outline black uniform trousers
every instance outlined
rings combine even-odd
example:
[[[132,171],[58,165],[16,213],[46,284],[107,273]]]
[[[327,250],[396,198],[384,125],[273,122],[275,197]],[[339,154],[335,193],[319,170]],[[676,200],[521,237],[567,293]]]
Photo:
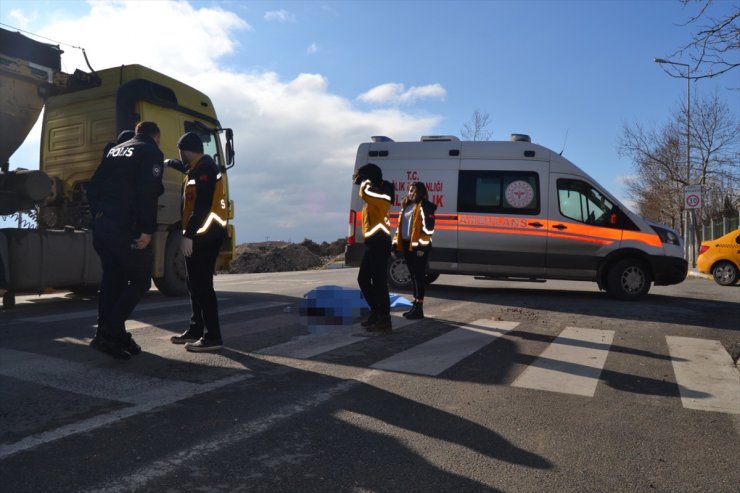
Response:
[[[187,277],[187,285],[190,293],[192,314],[188,331],[195,336],[199,336],[209,340],[221,340],[221,335],[216,294],[213,285],[213,279],[216,262],[222,242],[222,238],[210,239],[195,238],[193,242],[193,251],[190,257],[186,257]]]
[[[366,248],[360,265],[358,277],[358,285],[370,308],[379,316],[383,317],[390,316],[390,308],[389,291],[387,281],[387,266],[391,251],[391,236],[377,233],[365,241]]]
[[[131,233],[114,222],[104,217],[96,220],[93,226],[93,245],[101,260],[103,273],[100,292],[97,335],[114,343],[126,344],[127,339],[125,323],[145,293],[150,289],[153,257],[151,245],[142,250],[133,249]]]
[[[417,299],[423,299],[425,295],[426,280],[426,276],[429,254],[431,250],[431,244],[424,250],[419,250],[409,251],[410,242],[402,239],[402,245],[404,257],[411,276],[414,298]],[[417,252],[423,252],[423,256],[419,256]]]

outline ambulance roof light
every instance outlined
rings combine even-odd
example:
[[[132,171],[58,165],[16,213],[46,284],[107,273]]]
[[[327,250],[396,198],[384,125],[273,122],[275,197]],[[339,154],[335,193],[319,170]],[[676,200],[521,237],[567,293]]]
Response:
[[[455,136],[449,135],[432,135],[428,136],[422,136],[420,140],[423,142],[428,141],[458,141],[459,143],[459,138]]]
[[[514,134],[514,133],[510,135],[510,141],[517,142],[526,142],[531,143],[531,139],[529,135],[523,134]]]
[[[372,136],[371,138],[372,142],[376,143],[385,142],[395,142],[390,138],[386,136]]]

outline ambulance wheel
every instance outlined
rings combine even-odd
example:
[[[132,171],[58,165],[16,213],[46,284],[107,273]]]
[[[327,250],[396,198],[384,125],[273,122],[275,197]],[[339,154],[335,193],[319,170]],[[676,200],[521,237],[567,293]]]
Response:
[[[397,258],[393,258],[389,261],[387,274],[389,286],[395,289],[402,290],[412,290],[412,282],[410,273],[405,260],[401,257]],[[427,273],[425,277],[425,283],[428,285],[439,279],[439,273]]]
[[[154,283],[160,292],[166,296],[184,296],[188,294],[185,260],[180,251],[180,246],[182,235],[179,230],[172,230],[167,237],[165,248],[164,275],[160,277],[153,278]]]
[[[716,283],[722,286],[730,286],[736,284],[738,281],[738,269],[730,262],[726,261],[722,261],[713,266],[712,273],[713,277]]]
[[[392,256],[388,264],[387,273],[388,283],[391,288],[402,290],[412,290],[412,281],[410,272],[405,261],[402,256],[394,257]]]
[[[648,293],[652,281],[650,272],[644,262],[635,258],[625,258],[615,263],[609,270],[607,277],[607,284],[609,293],[616,298],[624,300],[634,300],[642,298]]]

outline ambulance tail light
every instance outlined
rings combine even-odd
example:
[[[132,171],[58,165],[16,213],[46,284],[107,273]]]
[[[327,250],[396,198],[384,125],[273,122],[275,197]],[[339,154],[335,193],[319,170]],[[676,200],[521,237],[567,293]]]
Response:
[[[356,242],[355,229],[356,211],[350,209],[349,218],[348,230],[347,239],[347,246],[354,246]]]

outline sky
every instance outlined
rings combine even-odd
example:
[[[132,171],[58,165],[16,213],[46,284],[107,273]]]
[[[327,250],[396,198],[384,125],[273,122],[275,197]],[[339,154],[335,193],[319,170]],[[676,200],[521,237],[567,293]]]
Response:
[[[63,48],[62,70],[87,69],[79,47],[83,47],[95,70],[126,64],[142,64],[180,80],[210,95],[223,126],[234,129],[237,165],[229,171],[238,243],[266,241],[333,241],[346,235],[353,169],[358,145],[374,135],[386,135],[397,141],[418,141],[422,135],[458,135],[476,110],[489,114],[492,140],[508,140],[511,133],[528,133],[534,142],[562,153],[623,202],[629,203],[623,180],[634,172],[629,158],[619,156],[618,143],[625,123],[661,128],[686,98],[686,80],[669,77],[653,59],[666,58],[690,40],[697,27],[685,22],[698,12],[698,4],[683,5],[679,0],[601,1],[238,1],[234,0],[180,1],[150,0],[125,1],[3,0],[0,4],[0,23],[49,38]],[[692,83],[692,96],[717,93],[740,118],[740,71]],[[38,169],[40,120],[21,148],[10,158],[11,168]],[[738,8],[735,0],[714,2],[709,13],[718,16]]]

